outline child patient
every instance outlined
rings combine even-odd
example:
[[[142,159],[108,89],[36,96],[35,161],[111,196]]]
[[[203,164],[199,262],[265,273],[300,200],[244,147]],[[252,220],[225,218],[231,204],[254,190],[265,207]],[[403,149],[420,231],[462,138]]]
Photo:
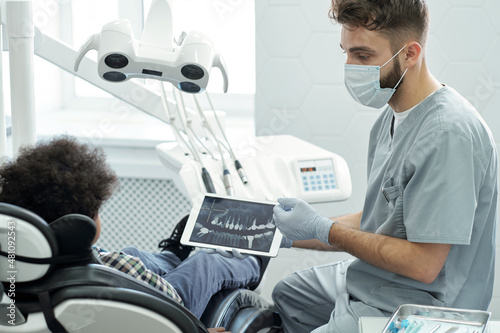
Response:
[[[24,147],[15,160],[4,163],[0,168],[0,202],[17,205],[33,212],[49,223],[67,214],[81,214],[94,219],[97,228],[94,243],[98,240],[101,229],[99,210],[118,187],[118,178],[106,162],[106,158],[102,149],[78,142],[75,138],[63,136],[45,142],[41,142],[33,147]],[[189,309],[196,317],[200,318],[211,297],[221,289],[252,286],[258,283],[261,272],[261,259],[251,256],[242,260],[200,251],[189,257],[192,247],[183,247],[179,241],[187,219],[185,217],[176,227],[171,237],[161,242],[162,251],[158,253],[141,251],[132,246],[116,252],[107,252],[97,247],[99,256],[103,264],[119,270],[159,289]],[[212,332],[224,332],[223,328],[208,329]]]

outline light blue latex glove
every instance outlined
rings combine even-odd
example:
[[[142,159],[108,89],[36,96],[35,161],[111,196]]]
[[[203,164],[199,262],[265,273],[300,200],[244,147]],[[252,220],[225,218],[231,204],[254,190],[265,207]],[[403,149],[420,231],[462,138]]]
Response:
[[[283,236],[280,244],[280,248],[291,248],[293,244],[293,241]]]
[[[218,254],[224,257],[229,258],[236,258],[242,260],[248,257],[248,256],[249,255],[240,253],[240,251],[234,248],[230,251],[227,251],[219,247],[215,249],[209,249],[205,250],[207,253],[212,254]]]
[[[326,217],[324,217],[317,213],[309,204],[302,200],[297,198],[279,198],[278,201],[279,204],[274,207],[273,212],[273,218],[277,227],[285,237],[291,240],[298,240],[317,239],[329,245],[328,238],[332,224],[335,222]]]

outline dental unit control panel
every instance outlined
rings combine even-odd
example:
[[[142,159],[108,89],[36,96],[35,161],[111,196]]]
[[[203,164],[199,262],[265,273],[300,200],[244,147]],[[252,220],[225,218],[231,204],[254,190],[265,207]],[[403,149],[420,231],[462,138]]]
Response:
[[[248,183],[244,184],[239,181],[233,180],[234,196],[244,198],[275,201],[278,197],[298,197],[310,203],[328,202],[345,200],[350,197],[352,185],[348,166],[344,159],[338,155],[295,137],[287,135],[259,137],[252,140],[253,145],[239,152],[240,160],[248,176]],[[206,192],[200,174],[200,165],[189,154],[185,154],[176,143],[164,143],[155,147],[161,161],[167,168],[172,179],[177,186],[191,201],[200,193]],[[222,177],[218,176],[221,162],[208,158],[203,163],[212,176],[216,194],[226,194]],[[232,174],[236,174],[236,170],[230,170]]]
[[[334,193],[337,188],[334,166],[334,160],[330,158],[322,158],[324,159],[302,160],[298,160],[294,162],[295,169],[299,171],[299,186],[298,188],[300,197],[309,199],[309,201],[314,200],[321,200],[321,197],[326,193]]]

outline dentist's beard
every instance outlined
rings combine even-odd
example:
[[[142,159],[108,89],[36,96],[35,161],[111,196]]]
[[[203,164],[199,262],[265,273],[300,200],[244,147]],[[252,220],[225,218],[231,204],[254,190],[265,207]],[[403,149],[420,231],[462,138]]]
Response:
[[[388,88],[392,89],[393,88],[397,85],[403,74],[398,57],[396,57],[393,61],[393,68],[385,77],[381,77],[380,80],[380,84],[381,88]],[[402,85],[404,81],[404,77],[400,82],[398,87]]]

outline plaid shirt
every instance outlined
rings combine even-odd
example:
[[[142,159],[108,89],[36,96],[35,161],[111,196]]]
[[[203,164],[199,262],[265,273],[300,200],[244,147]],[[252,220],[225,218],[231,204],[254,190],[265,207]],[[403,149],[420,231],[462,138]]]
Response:
[[[104,265],[116,269],[144,282],[161,291],[166,293],[171,298],[183,305],[183,301],[173,286],[160,276],[146,268],[143,262],[139,258],[128,255],[121,251],[119,252],[108,252],[96,246],[95,249]]]

